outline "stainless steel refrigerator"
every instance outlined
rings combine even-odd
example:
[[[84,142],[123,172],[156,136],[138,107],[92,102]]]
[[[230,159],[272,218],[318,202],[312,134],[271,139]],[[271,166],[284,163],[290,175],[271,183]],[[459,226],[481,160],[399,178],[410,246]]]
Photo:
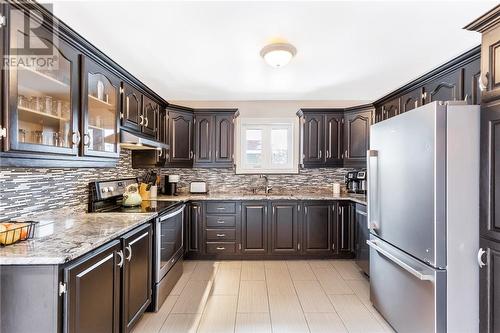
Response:
[[[459,105],[446,105],[441,102],[434,102],[371,126],[370,133],[370,149],[368,153],[368,222],[370,230],[370,238],[367,242],[370,247],[370,297],[374,306],[397,332],[478,332],[478,270],[476,256],[479,245],[478,203],[479,163],[479,106]]]

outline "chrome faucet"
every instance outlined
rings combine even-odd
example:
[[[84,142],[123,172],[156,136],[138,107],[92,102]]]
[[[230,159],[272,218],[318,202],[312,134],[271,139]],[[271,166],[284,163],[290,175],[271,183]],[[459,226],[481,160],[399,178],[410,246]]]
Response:
[[[260,175],[260,178],[264,178],[265,180],[265,194],[269,194],[272,189],[272,186],[269,185],[269,180],[267,176],[265,175]]]

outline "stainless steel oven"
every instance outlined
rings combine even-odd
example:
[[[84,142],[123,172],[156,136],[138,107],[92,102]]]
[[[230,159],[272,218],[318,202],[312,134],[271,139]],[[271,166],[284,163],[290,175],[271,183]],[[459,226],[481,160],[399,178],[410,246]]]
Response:
[[[183,230],[185,205],[181,205],[158,216],[155,223],[155,239],[154,278],[153,297],[154,311],[158,311],[161,306],[182,273],[183,238],[184,240]]]

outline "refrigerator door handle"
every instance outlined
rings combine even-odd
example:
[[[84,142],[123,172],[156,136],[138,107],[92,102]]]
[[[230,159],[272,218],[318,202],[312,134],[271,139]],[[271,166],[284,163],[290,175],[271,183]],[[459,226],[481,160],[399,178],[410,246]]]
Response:
[[[378,150],[367,150],[367,162],[368,184],[367,190],[368,194],[368,228],[376,234],[379,227],[379,204],[377,194],[378,196],[378,180],[377,176],[378,172]]]
[[[431,274],[425,274],[410,265],[402,260],[398,258],[393,254],[379,246],[376,241],[371,240],[367,240],[367,244],[373,249],[381,254],[399,266],[420,280],[427,281],[434,281],[434,276]]]

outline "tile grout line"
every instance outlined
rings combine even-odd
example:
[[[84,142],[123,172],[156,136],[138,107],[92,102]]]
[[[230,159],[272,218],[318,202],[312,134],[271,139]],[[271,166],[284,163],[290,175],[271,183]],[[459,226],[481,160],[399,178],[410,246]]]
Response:
[[[200,331],[199,330],[200,325],[202,321],[209,299],[211,295],[212,289],[214,285],[215,278],[219,271],[219,264],[221,263],[213,261],[213,264],[217,263],[216,267],[216,271],[212,279],[207,281],[211,282],[210,283],[210,290],[208,293],[208,295],[204,305],[203,304],[203,309],[200,315],[200,319],[197,324],[196,327],[196,332]]]
[[[265,267],[265,263],[263,260],[262,262],[264,273],[264,279],[266,286],[266,290],[268,305],[268,311],[271,328],[271,333],[273,333],[274,332],[273,325],[272,315],[270,303],[268,286],[267,281],[267,271]]]
[[[340,314],[339,315],[338,311],[335,306],[331,300],[329,296],[324,289],[312,267],[309,265],[309,261],[307,264],[308,264],[320,286],[325,293],[326,297],[327,295],[328,300],[332,306],[339,319],[340,319],[347,333],[349,330],[344,320]]]
[[[239,272],[238,287],[238,291],[236,297],[237,302],[236,303],[235,313],[233,329],[233,333],[236,333],[236,329],[237,319],[238,313],[239,299],[241,288],[241,280],[242,266],[243,264],[241,263]]]
[[[177,297],[169,312],[159,329],[157,333],[160,333],[162,329],[169,317],[170,317],[175,306],[185,288],[187,284],[191,279],[191,276],[194,271],[194,270],[198,264],[197,262],[196,262],[192,272],[191,272],[188,280],[180,292],[179,295],[170,295],[170,294],[166,297],[171,296],[175,296]],[[174,286],[175,288],[175,285]]]

